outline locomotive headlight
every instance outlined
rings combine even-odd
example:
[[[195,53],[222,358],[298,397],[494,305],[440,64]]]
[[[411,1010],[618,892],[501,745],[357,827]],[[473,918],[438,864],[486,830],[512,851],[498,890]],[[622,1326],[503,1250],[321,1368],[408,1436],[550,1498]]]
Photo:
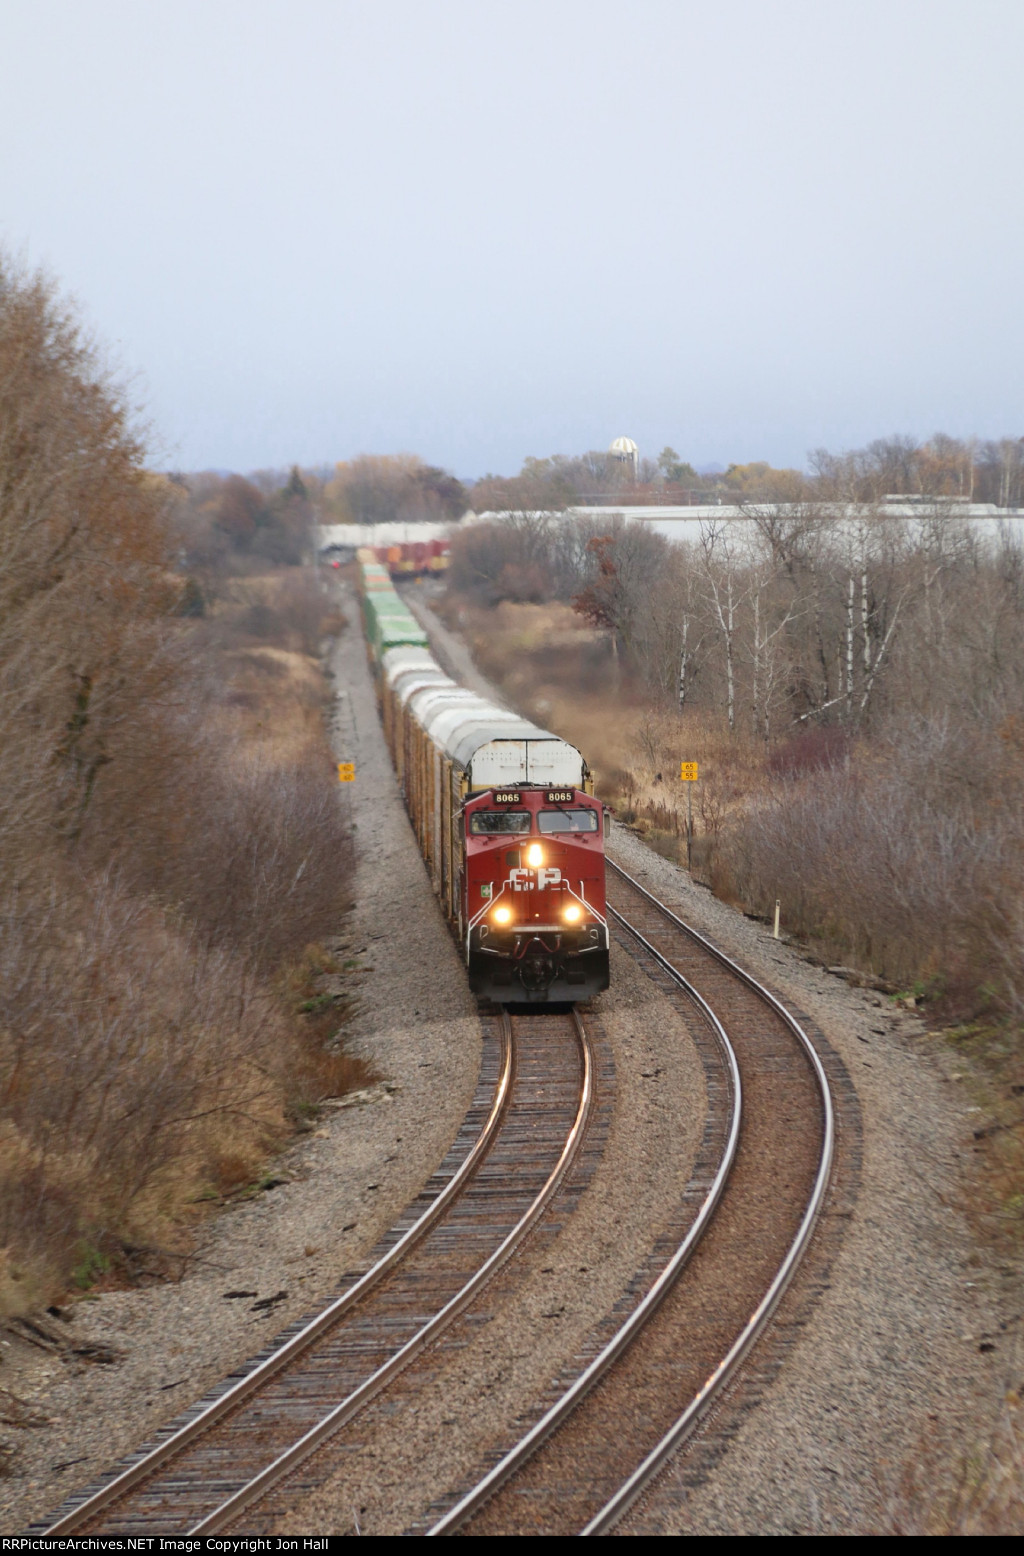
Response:
[[[578,904],[574,903],[570,903],[564,910],[563,915],[564,920],[568,923],[577,923],[580,919],[582,915],[582,910]]]
[[[539,844],[534,843],[528,846],[526,853],[526,861],[528,866],[532,868],[537,868],[542,866],[544,861],[543,856],[543,850]]]
[[[510,908],[503,906],[499,906],[494,911],[492,915],[493,921],[498,924],[508,924],[511,920],[512,914]]]

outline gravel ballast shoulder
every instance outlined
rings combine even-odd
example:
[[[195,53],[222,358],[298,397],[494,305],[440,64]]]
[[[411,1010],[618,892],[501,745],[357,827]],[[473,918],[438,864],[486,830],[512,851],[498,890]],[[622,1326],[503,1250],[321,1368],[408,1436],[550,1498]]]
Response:
[[[627,870],[820,1028],[847,1068],[859,1099],[862,1136],[859,1186],[828,1281],[758,1408],[748,1414],[711,1473],[694,1487],[682,1460],[666,1477],[676,1504],[629,1523],[630,1532],[710,1534],[865,1533],[887,1529],[895,1517],[928,1519],[928,1505],[908,1506],[908,1482],[935,1491],[989,1437],[1007,1388],[1019,1386],[1020,1276],[980,1251],[962,1211],[969,1189],[967,1171],[978,1114],[958,1082],[951,1054],[927,1034],[921,1020],[876,994],[851,987],[690,881],[685,871],[655,854],[625,828],[615,826],[613,852]]]

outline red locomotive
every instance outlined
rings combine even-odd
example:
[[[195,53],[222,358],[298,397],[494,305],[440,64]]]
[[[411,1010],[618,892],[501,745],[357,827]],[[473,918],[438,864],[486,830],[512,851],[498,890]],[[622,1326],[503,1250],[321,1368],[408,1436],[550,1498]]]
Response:
[[[471,989],[499,1001],[542,998],[547,1001],[586,999],[608,986],[609,972],[605,894],[603,806],[583,790],[519,787],[515,789],[496,789],[472,796],[462,808],[461,823],[465,836],[464,909],[467,959]]]
[[[473,991],[500,1003],[585,1001],[609,986],[609,950],[604,871],[605,807],[594,798],[592,777],[580,752],[561,738],[463,688],[446,675],[427,650],[402,640],[393,647],[384,633],[370,643],[382,708],[383,726],[416,836],[435,890],[464,955]],[[365,588],[370,589],[369,560],[362,561]]]

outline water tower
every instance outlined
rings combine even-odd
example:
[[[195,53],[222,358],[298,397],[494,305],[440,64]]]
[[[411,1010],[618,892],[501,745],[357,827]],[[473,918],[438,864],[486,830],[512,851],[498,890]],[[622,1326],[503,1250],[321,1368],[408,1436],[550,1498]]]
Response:
[[[615,439],[610,446],[608,453],[611,460],[621,465],[628,466],[631,477],[634,483],[638,480],[639,453],[637,444],[631,438],[622,436]]]

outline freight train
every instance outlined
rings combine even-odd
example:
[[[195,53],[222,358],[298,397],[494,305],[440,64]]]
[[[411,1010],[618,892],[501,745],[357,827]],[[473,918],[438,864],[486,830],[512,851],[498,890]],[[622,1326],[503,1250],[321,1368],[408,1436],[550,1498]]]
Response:
[[[609,952],[604,859],[608,811],[594,795],[593,778],[580,752],[566,741],[462,687],[444,673],[429,651],[426,636],[391,585],[387,570],[364,552],[357,561],[368,653],[376,679],[384,731],[411,820],[434,889],[464,956],[473,992],[499,1004],[585,1001],[609,986]]]
[[[433,533],[440,527],[428,524],[396,524],[389,525],[331,525],[321,527],[320,559],[336,567],[349,563],[357,557],[371,556],[384,566],[390,577],[398,579],[420,578],[441,573],[447,569],[450,559],[450,542],[446,535]],[[427,532],[427,539],[399,538],[410,530]],[[361,536],[367,537],[367,544],[362,544]]]

